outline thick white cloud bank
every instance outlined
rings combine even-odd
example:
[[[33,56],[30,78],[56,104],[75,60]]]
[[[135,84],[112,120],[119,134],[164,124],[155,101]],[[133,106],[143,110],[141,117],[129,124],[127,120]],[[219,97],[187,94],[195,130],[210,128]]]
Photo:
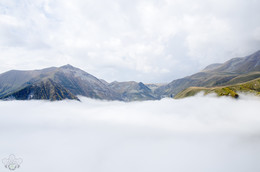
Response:
[[[12,154],[23,159],[19,172],[58,172],[69,172],[73,171],[82,172],[156,172],[160,171],[169,172],[233,172],[260,172],[260,166],[260,116],[259,111],[260,103],[259,99],[255,98],[242,97],[239,101],[227,98],[203,97],[196,97],[179,100],[165,99],[158,101],[136,102],[128,103],[99,101],[83,98],[81,102],[70,101],[56,102],[34,101],[24,101],[0,102],[1,113],[0,118],[0,158],[4,158]],[[0,171],[5,171],[3,164]]]

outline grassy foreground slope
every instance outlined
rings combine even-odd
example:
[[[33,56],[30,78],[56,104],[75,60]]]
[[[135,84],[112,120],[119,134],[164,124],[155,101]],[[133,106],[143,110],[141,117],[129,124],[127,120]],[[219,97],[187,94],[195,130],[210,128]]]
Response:
[[[260,78],[258,78],[251,81],[246,82],[233,85],[216,87],[207,88],[205,87],[190,87],[178,93],[174,98],[176,98],[176,99],[188,97],[196,95],[198,93],[203,91],[205,96],[206,95],[212,93],[216,93],[218,97],[219,96],[230,96],[234,98],[238,98],[240,93],[251,93],[260,96]]]
[[[156,89],[155,88],[155,93],[162,97],[173,97],[177,95],[181,91],[190,87],[204,87],[208,88],[215,87],[222,87],[250,81],[256,79],[260,77],[260,50],[250,55],[242,58],[234,58],[225,62],[221,64],[212,64],[208,66],[201,71],[190,76],[174,80],[168,84],[162,86]]]

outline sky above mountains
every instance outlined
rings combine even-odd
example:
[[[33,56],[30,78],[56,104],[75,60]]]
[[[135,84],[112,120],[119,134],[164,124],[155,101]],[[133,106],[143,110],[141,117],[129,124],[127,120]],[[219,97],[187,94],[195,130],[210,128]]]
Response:
[[[203,69],[208,64],[225,61],[238,56],[246,56],[260,49],[260,14],[259,9],[260,1],[256,0],[151,0],[113,0],[109,1],[101,0],[92,1],[88,0],[19,0],[0,0],[0,73],[13,69],[33,69],[70,64],[80,68],[98,77],[110,82],[116,80],[120,81],[133,80],[147,82],[168,82],[174,79],[188,75]]]

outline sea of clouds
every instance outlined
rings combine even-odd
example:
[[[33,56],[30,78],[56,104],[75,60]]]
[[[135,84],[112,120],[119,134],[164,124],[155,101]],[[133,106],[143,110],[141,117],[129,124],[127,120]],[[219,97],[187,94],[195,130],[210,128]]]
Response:
[[[6,158],[11,154],[24,160],[17,172],[141,172],[260,172],[260,99],[244,95],[238,100],[228,98],[217,98],[213,96],[204,97],[200,96],[178,100],[170,99],[165,99],[158,101],[130,102],[132,103],[99,101],[81,97],[82,102],[72,101],[51,102],[45,101],[0,101],[0,158]],[[8,171],[4,166],[0,164],[0,171]]]

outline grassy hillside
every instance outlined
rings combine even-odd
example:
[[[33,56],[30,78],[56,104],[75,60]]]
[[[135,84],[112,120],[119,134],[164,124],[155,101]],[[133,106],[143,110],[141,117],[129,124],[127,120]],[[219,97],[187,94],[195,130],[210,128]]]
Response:
[[[183,90],[190,87],[207,87],[205,88],[214,87],[227,87],[227,86],[241,83],[250,81],[256,79],[260,77],[260,51],[256,52],[243,58],[234,58],[224,63],[220,64],[213,64],[208,66],[203,70],[190,76],[183,78],[175,80],[168,84],[160,87],[155,90],[156,94],[162,97],[173,97]]]
[[[212,93],[216,93],[219,96],[230,96],[234,98],[238,98],[240,93],[242,92],[251,93],[260,96],[260,78],[258,78],[251,81],[246,82],[238,84],[226,86],[214,87],[209,88],[203,87],[190,87],[184,90],[177,94],[174,98],[178,99],[181,98],[197,95],[196,94],[203,91],[205,95]]]

